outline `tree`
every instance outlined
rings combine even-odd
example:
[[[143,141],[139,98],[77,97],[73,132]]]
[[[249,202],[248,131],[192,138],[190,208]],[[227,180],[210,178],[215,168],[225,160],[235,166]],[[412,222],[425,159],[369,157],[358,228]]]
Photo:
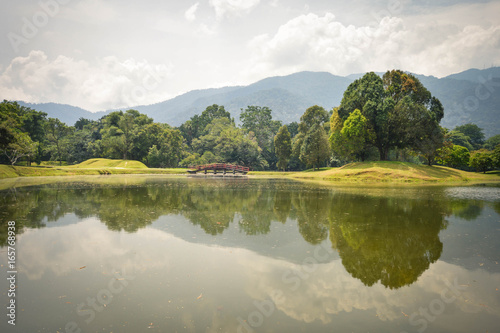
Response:
[[[186,139],[188,146],[191,146],[193,140],[198,138],[203,135],[207,135],[207,126],[211,123],[216,119],[226,118],[231,121],[231,116],[229,112],[224,109],[224,106],[220,106],[216,104],[207,107],[200,115],[196,115],[186,122],[179,127],[180,130],[184,138]]]
[[[493,136],[486,140],[484,147],[489,150],[492,150],[499,145],[500,145],[500,134]]]
[[[298,126],[299,126],[297,122],[293,122],[287,125],[287,127],[289,132],[292,139],[298,134]]]
[[[272,110],[267,107],[253,106],[248,106],[246,110],[242,110],[240,117],[242,124],[242,128],[250,132],[250,131],[254,133],[259,146],[262,151],[262,155],[269,165],[273,165],[276,164],[276,156],[273,149],[274,137],[278,131],[281,125],[281,122],[272,120]]]
[[[470,142],[470,138],[461,132],[456,130],[452,130],[447,134],[448,138],[453,144],[465,147],[470,151],[474,150],[474,148]]]
[[[294,137],[292,147],[292,159],[298,159],[303,163],[307,164],[309,160],[306,156],[309,154],[304,146],[306,143],[306,138],[309,137],[308,146],[313,145],[312,138],[319,138],[318,133],[315,133],[315,135],[311,136],[313,129],[316,130],[317,127],[322,128],[326,135],[325,125],[329,119],[329,113],[322,107],[315,105],[316,106],[309,107],[301,117],[298,127],[298,134]],[[328,138],[326,141],[326,149],[322,153],[329,153],[328,146]],[[308,165],[317,165],[315,162]]]
[[[234,163],[261,169],[267,167],[267,163],[260,154],[261,150],[252,132],[246,133],[242,129],[236,128],[233,122],[225,118],[216,119],[209,124],[206,129],[207,134],[202,136],[198,139],[194,139],[192,143],[192,150],[200,156],[205,156],[205,152],[211,152],[215,155],[218,162]]]
[[[17,134],[18,130],[22,123],[18,114],[19,106],[16,102],[11,102],[4,100],[0,105],[0,147],[2,151],[8,147],[8,145],[15,142],[17,138]]]
[[[382,78],[372,72],[365,74],[362,78],[355,81],[345,91],[338,113],[344,122],[354,110],[359,109],[368,122],[370,129],[374,133],[372,143],[378,149],[381,160],[387,160],[390,149],[399,148],[414,148],[420,139],[424,137],[431,137],[435,131],[444,114],[443,108],[438,99],[434,98],[415,76],[396,70],[386,72]]]
[[[456,145],[452,145],[451,149],[448,149],[446,153],[438,159],[440,163],[450,167],[457,168],[463,167],[469,165],[470,155],[469,150],[465,147],[460,146]]]
[[[470,166],[474,168],[478,171],[482,171],[484,173],[493,167],[494,164],[493,157],[490,151],[484,150],[486,149],[483,149],[472,152],[471,155],[469,165]]]
[[[19,158],[27,156],[32,156],[36,152],[38,143],[33,142],[27,133],[23,133],[19,131],[15,131],[13,134],[13,140],[6,145],[2,147],[2,151],[7,157],[13,166],[17,162]]]
[[[314,171],[318,165],[318,167],[328,158],[329,154],[328,138],[324,129],[320,124],[316,123],[307,133],[304,138],[301,146],[300,153],[300,158],[302,162],[308,165],[312,165]]]
[[[353,156],[364,161],[367,153],[367,151],[373,140],[373,135],[368,123],[368,120],[362,115],[360,110],[358,109],[351,113],[344,123],[342,129],[340,130],[340,134],[343,138],[344,148],[348,156]]]
[[[316,124],[322,127],[326,123],[329,121],[329,115],[327,111],[322,107],[316,105],[307,109],[300,119],[299,127],[298,128],[298,132],[304,134],[308,132]]]
[[[481,148],[485,142],[484,140],[485,136],[482,129],[477,126],[477,125],[470,123],[455,127],[454,131],[462,132],[465,136],[469,137],[469,140],[473,147],[473,149],[477,150]]]
[[[154,120],[142,114],[135,110],[129,110],[125,112],[120,111],[116,111],[103,118],[104,127],[101,131],[103,151],[104,155],[109,158],[117,158],[128,159],[134,151],[134,144],[140,129],[152,123]],[[133,156],[139,160],[147,154],[147,151],[143,151],[142,156]]]
[[[275,150],[278,160],[277,167],[285,171],[292,152],[291,136],[286,125],[285,125],[280,128],[278,132],[274,138],[274,146]]]
[[[500,168],[500,144],[498,144],[494,149],[492,153],[492,157],[494,166],[496,168]]]
[[[67,141],[63,140],[71,133],[71,128],[56,118],[49,118],[47,123],[45,127],[47,138],[50,144],[49,149],[53,160],[58,160],[61,166],[63,159],[67,153],[67,147],[68,149]]]

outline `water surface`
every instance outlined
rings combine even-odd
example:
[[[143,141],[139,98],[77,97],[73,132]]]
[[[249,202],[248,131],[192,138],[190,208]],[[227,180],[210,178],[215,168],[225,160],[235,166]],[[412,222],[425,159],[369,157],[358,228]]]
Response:
[[[15,328],[8,324],[4,313],[0,328],[4,332],[170,332],[500,332],[500,187],[339,188],[282,180],[179,178],[160,176],[108,177],[83,177],[78,180],[19,187],[0,191],[1,243],[0,260],[3,272],[7,271],[7,221],[15,221],[17,229],[17,315]],[[1,279],[3,305],[8,303],[8,281]]]

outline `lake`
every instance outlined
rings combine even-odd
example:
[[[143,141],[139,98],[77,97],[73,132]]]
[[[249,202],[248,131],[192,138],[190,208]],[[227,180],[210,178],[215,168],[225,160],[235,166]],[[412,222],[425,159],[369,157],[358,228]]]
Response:
[[[500,332],[500,186],[452,187],[433,186],[405,187],[339,187],[285,180],[152,176],[90,176],[77,178],[43,179],[44,184],[30,184],[35,180],[16,180],[16,187],[0,190],[0,263],[3,271],[0,332],[337,332]],[[8,221],[15,222],[15,249],[9,250]],[[15,299],[15,326],[9,324],[9,305]],[[15,281],[14,296],[8,293],[12,274]]]

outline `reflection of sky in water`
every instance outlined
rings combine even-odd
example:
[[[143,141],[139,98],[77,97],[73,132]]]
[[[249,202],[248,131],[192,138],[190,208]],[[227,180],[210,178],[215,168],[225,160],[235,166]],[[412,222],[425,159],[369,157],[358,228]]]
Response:
[[[273,300],[272,314],[263,318],[262,324],[255,328],[255,332],[368,332],[417,332],[422,326],[422,311],[436,305],[443,296],[454,296],[449,286],[456,283],[462,288],[451,303],[446,303],[440,314],[427,321],[427,332],[494,332],[500,319],[500,276],[498,248],[499,216],[489,203],[477,202],[476,189],[467,196],[473,199],[468,207],[461,201],[443,210],[432,206],[426,211],[446,212],[448,222],[438,235],[444,246],[440,259],[429,265],[412,284],[390,289],[378,281],[369,287],[346,270],[346,263],[362,272],[369,272],[369,267],[357,267],[352,260],[360,260],[362,265],[370,263],[370,250],[348,254],[347,250],[388,243],[400,249],[412,250],[389,238],[394,235],[407,235],[398,231],[406,228],[403,223],[419,223],[416,213],[429,207],[426,199],[414,206],[396,198],[392,189],[392,199],[371,198],[347,195],[336,198],[330,191],[309,192],[306,198],[294,199],[292,211],[283,223],[273,217],[267,231],[249,235],[241,230],[254,232],[242,223],[250,221],[243,208],[221,232],[213,235],[205,231],[211,229],[201,223],[192,223],[189,218],[201,218],[192,212],[183,216],[174,212],[159,217],[151,224],[134,232],[113,231],[96,217],[79,218],[71,213],[64,214],[45,228],[24,230],[18,241],[18,300],[20,309],[17,328],[7,327],[5,321],[0,323],[1,332],[63,332],[66,322],[75,321],[84,332],[104,331],[115,332],[238,332],[238,318],[247,319],[258,310],[257,305]],[[115,277],[116,271],[134,277],[88,325],[76,310],[78,305],[99,294]],[[315,201],[327,204],[333,202],[338,206],[325,215],[318,211],[317,219],[327,222],[326,236],[308,227],[315,219],[304,219],[314,211]],[[394,213],[396,222],[403,225],[385,232],[386,222],[366,218],[357,222],[356,201],[366,214],[376,214],[381,210]],[[384,255],[382,269],[390,269],[389,265],[414,254],[396,253],[394,261],[390,259],[391,252],[374,249],[375,254]],[[322,236],[323,240],[314,245],[316,238],[303,235],[306,231]],[[423,237],[426,233],[410,225],[409,230]],[[381,237],[385,233],[387,239],[377,242],[362,237]],[[265,207],[273,207],[277,211],[286,204],[276,205],[265,203]],[[340,252],[331,249],[334,237]],[[453,189],[446,189],[445,194],[454,198]],[[253,210],[261,206],[244,201]],[[2,254],[0,263],[5,266],[6,258]],[[260,200],[268,202],[271,197],[263,196]],[[274,202],[287,200],[274,196]],[[344,234],[331,236],[332,230]],[[337,226],[329,230],[328,222]],[[479,209],[470,211],[470,205]]]
[[[498,186],[494,187],[492,186],[484,187],[454,187],[445,189],[446,195],[452,198],[463,199],[489,201],[495,202],[496,201],[500,201],[500,187]]]

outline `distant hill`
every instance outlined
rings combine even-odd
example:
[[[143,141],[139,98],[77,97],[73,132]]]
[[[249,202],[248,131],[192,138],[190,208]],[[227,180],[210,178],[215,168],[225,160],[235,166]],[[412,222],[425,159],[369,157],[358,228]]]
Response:
[[[208,106],[214,104],[224,105],[238,122],[241,110],[250,105],[267,106],[273,110],[273,117],[286,123],[297,121],[307,108],[317,104],[329,110],[333,107],[339,105],[343,94],[348,85],[364,74],[353,74],[345,77],[337,76],[324,72],[300,72],[291,75],[267,78],[246,86],[239,86],[199,90],[194,90],[169,100],[155,104],[130,107],[150,116],[156,121],[168,123],[173,126],[179,126],[194,115],[200,113]],[[458,125],[472,122],[483,128],[487,137],[500,133],[500,66],[482,70],[472,69],[443,78],[430,76],[416,75],[422,82],[445,106],[445,116],[442,122],[443,126],[451,129]],[[92,113],[77,107],[52,103],[40,104],[21,103],[27,106],[48,113],[50,117],[56,117],[72,126],[81,116],[88,119],[98,119],[112,111]]]
[[[92,120],[97,120],[112,111],[91,112],[78,107],[73,106],[65,104],[49,103],[41,103],[37,104],[33,103],[28,103],[21,101],[17,102],[22,106],[28,107],[38,111],[42,111],[48,114],[48,117],[57,118],[63,122],[69,125],[74,125],[77,120],[83,117],[84,118]]]

